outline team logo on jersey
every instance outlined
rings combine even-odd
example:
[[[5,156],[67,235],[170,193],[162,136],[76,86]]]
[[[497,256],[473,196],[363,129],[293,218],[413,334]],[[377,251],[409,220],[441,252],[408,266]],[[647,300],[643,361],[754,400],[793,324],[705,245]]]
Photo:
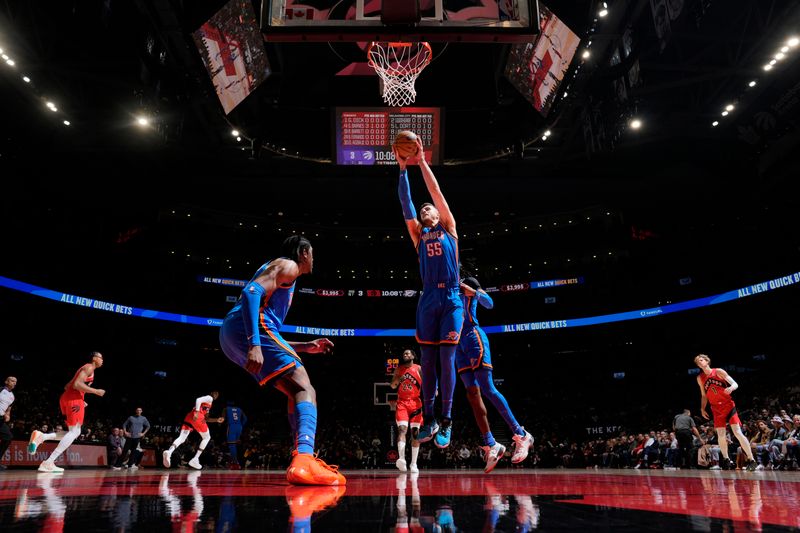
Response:
[[[459,332],[455,331],[451,331],[447,334],[447,338],[448,340],[452,340],[454,341],[459,339]]]

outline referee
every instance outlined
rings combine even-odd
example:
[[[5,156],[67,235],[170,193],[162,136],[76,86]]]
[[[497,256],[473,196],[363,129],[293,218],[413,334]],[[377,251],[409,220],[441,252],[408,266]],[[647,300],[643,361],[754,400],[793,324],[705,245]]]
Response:
[[[692,435],[695,434],[702,444],[703,440],[692,417],[689,409],[684,409],[682,414],[676,415],[673,421],[673,426],[681,456],[681,463],[684,468],[689,468],[694,465],[691,456],[691,452],[693,440]]]
[[[9,375],[4,382],[4,386],[0,392],[0,461],[14,438],[9,425],[11,413],[11,406],[16,398],[12,391],[15,387],[17,383],[17,378]],[[5,465],[0,465],[0,469],[5,469]]]

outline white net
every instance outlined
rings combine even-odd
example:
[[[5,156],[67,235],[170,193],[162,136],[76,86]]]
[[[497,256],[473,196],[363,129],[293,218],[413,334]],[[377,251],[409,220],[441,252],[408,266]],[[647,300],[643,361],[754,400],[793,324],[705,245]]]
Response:
[[[372,42],[368,49],[369,64],[373,67],[382,80],[383,94],[383,100],[392,107],[400,107],[408,105],[414,102],[416,97],[415,82],[419,74],[430,62],[432,58],[432,52],[429,43],[425,42],[404,43],[394,42]]]

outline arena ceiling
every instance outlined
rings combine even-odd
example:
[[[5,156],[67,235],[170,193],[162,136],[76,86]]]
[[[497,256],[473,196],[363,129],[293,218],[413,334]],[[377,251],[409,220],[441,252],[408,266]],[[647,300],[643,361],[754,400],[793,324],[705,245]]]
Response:
[[[670,0],[669,28],[656,30],[655,7],[668,0],[608,2],[609,15],[598,20],[599,1],[552,0],[544,3],[583,40],[560,97],[546,118],[537,113],[503,75],[509,45],[462,43],[436,46],[437,58],[418,80],[418,104],[444,107],[444,165],[436,169],[468,233],[478,233],[480,226],[510,220],[512,235],[534,217],[538,223],[567,222],[576,213],[615,212],[625,232],[634,223],[664,234],[674,225],[687,235],[697,226],[728,220],[757,220],[766,204],[778,202],[790,213],[794,194],[750,195],[741,183],[776,191],[792,185],[792,157],[798,145],[797,73],[800,49],[793,48],[769,71],[763,70],[800,25],[799,0]],[[296,226],[399,228],[392,168],[348,168],[320,162],[331,158],[331,107],[381,104],[376,77],[335,75],[362,52],[353,44],[266,43],[273,74],[229,116],[224,114],[190,35],[225,2],[164,0],[43,2],[7,2],[0,7],[0,47],[16,64],[0,64],[0,94],[3,110],[0,162],[5,176],[13,176],[3,199],[6,216],[23,232],[27,216],[74,208],[119,211],[111,234],[122,234],[167,214],[201,209],[212,226],[244,223],[277,226],[279,213]],[[134,119],[145,112],[154,120],[149,128],[138,129]],[[65,215],[42,220],[67,225],[81,217]],[[86,194],[102,194],[107,201],[96,205]],[[244,132],[239,142],[230,134],[233,126]],[[592,241],[591,233],[578,233],[578,242]],[[634,118],[643,122],[639,131],[629,127]],[[721,114],[731,103],[736,108],[724,118]],[[57,105],[57,113],[45,107],[47,100]],[[591,40],[589,59],[580,57]],[[149,219],[135,216],[146,209]]]

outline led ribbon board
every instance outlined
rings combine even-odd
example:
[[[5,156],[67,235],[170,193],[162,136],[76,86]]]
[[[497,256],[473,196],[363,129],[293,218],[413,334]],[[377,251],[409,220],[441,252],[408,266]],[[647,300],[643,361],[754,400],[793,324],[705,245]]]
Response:
[[[655,307],[605,315],[568,319],[549,320],[483,327],[486,333],[502,333],[525,332],[586,326],[648,318],[720,304],[788,287],[800,283],[800,272],[795,272],[790,274],[711,296]],[[220,327],[224,321],[220,318],[200,317],[138,308],[59,292],[0,276],[0,286],[52,300],[88,308],[125,315],[197,325]],[[414,336],[415,329],[324,328],[320,327],[283,325],[280,332],[325,336],[386,337]]]

